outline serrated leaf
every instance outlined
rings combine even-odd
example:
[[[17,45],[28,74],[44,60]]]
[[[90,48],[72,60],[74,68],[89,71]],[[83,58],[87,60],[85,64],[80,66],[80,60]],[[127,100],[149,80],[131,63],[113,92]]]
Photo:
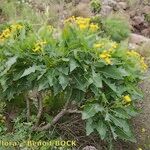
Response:
[[[113,123],[118,127],[122,128],[124,131],[128,133],[130,130],[130,129],[129,125],[125,119],[118,118],[112,115],[110,115],[110,118]]]
[[[69,71],[69,68],[67,67],[60,67],[56,68],[59,69],[57,70],[63,74],[68,75]]]
[[[103,78],[103,81],[116,93],[118,93],[117,88],[115,84],[110,82],[110,81]]]
[[[138,110],[136,110],[133,106],[129,106],[125,108],[124,108],[126,112],[129,116],[134,117],[138,115],[139,114]]]
[[[77,75],[75,76],[74,74],[73,76],[75,83],[75,88],[83,91],[84,92],[86,92],[86,89],[88,84],[87,83],[88,81],[83,78],[85,77]]]
[[[110,118],[110,113],[109,115],[108,111],[106,111],[105,120],[106,121],[110,122],[111,121]]]
[[[62,87],[63,90],[66,88],[69,82],[69,80],[67,76],[61,75],[59,77],[59,82]]]
[[[99,134],[102,140],[104,140],[106,136],[107,131],[107,127],[105,123],[101,120],[99,120],[98,125],[97,123],[95,127]]]
[[[102,106],[98,104],[87,104],[84,108],[83,112],[82,113],[82,118],[83,120],[86,119],[93,117],[96,113],[101,112],[104,110],[103,106]]]
[[[9,58],[9,59],[6,63],[6,67],[9,69],[17,60],[17,56],[16,56]]]
[[[40,83],[39,86],[38,91],[41,91],[46,89],[50,86],[48,86],[48,82],[46,81],[44,81]]]
[[[73,59],[70,59],[70,72],[71,72],[78,67],[78,66],[77,62]]]
[[[95,73],[94,69],[92,72],[93,80],[93,84],[98,88],[102,88],[102,79],[100,74],[99,73]]]
[[[110,129],[112,133],[114,139],[116,140],[118,136],[116,133],[116,131],[115,127],[110,124]]]
[[[54,96],[55,96],[62,91],[62,88],[57,79],[55,78],[53,82],[53,84]]]
[[[86,135],[89,136],[94,130],[94,126],[93,128],[92,121],[93,123],[92,119],[87,119],[86,122]]]
[[[111,111],[114,112],[114,115],[119,118],[126,119],[130,119],[131,118],[127,113],[126,111],[120,108],[117,108]]]
[[[123,139],[124,140],[130,141],[135,143],[136,141],[136,140],[132,132],[130,131],[129,133],[124,131],[122,128],[120,128],[116,127],[116,132],[119,138]]]
[[[0,76],[3,76],[6,72],[7,74],[7,72],[16,62],[18,57],[16,56],[9,58],[7,62],[5,63],[5,67],[4,71],[0,73]]]
[[[106,68],[101,71],[106,78],[110,78],[117,79],[118,80],[123,79],[123,75],[122,74],[117,67],[113,66],[110,66]]]
[[[33,65],[33,66],[26,69],[24,71],[20,78],[24,77],[30,74],[35,72],[37,67],[38,66]]]

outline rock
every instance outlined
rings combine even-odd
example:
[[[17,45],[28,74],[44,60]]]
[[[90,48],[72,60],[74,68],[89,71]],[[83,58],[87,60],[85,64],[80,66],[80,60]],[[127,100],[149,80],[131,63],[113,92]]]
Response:
[[[113,12],[113,8],[107,5],[106,6],[104,5],[101,10],[101,12],[100,12],[102,16],[106,17],[107,16]]]
[[[150,6],[145,6],[142,11],[143,11],[144,14],[149,14],[150,12]]]
[[[138,45],[133,43],[129,43],[128,49],[129,48],[130,50],[134,50],[138,49],[139,46]]]
[[[117,5],[118,10],[122,10],[120,9],[126,10],[128,6],[126,2],[119,2]]]
[[[147,28],[141,31],[141,32],[143,35],[148,37],[149,35],[150,37],[150,27],[148,28]]]
[[[89,4],[90,2],[90,0],[77,0],[80,2]]]
[[[133,19],[133,25],[136,26],[140,25],[140,24],[144,23],[145,19],[144,21],[144,16],[135,16]]]
[[[129,39],[130,43],[138,45],[142,45],[141,44],[149,41],[150,43],[150,39],[140,35],[132,33],[133,34],[131,34]]]
[[[87,146],[82,149],[83,150],[98,150],[93,146]]]
[[[102,5],[103,5],[107,6],[105,5],[113,7],[117,5],[117,2],[113,0],[102,0]]]

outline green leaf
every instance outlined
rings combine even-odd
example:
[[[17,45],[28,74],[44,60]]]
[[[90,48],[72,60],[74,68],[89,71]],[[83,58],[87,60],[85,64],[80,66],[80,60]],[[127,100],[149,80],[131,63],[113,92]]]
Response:
[[[39,84],[38,91],[41,91],[46,89],[50,86],[48,86],[48,82],[47,81],[43,81]]]
[[[132,132],[131,131],[129,132],[125,132],[123,129],[116,127],[116,132],[119,138],[124,139],[122,140],[127,140],[132,142],[136,142],[136,140]]]
[[[95,127],[101,137],[102,140],[104,140],[106,136],[107,131],[107,127],[105,123],[101,120],[100,121],[99,119],[98,124],[97,123]]]
[[[47,76],[48,82],[50,86],[53,86],[53,82],[54,74],[55,71],[53,70],[49,70],[47,74]]]
[[[66,88],[69,82],[69,81],[68,77],[64,75],[60,75],[59,78],[59,82],[62,87],[63,90]]]
[[[116,140],[118,136],[116,133],[116,128],[110,124],[109,123],[110,129],[111,131],[114,139]]]
[[[71,72],[79,66],[75,60],[74,59],[70,59],[70,72]]]
[[[57,68],[59,72],[60,72],[65,75],[68,75],[69,71],[69,68],[67,67],[62,66]]]
[[[110,113],[109,115],[108,111],[107,109],[105,117],[105,121],[111,122],[109,121],[111,121],[110,118]]]
[[[78,89],[73,89],[71,97],[71,99],[78,102],[82,102],[84,99],[84,95],[86,94],[82,91]]]
[[[16,62],[18,57],[16,56],[9,58],[9,60],[5,63],[5,67],[4,72],[3,70],[0,74],[0,76],[2,76],[8,72],[6,71],[10,71],[9,70]]]
[[[93,121],[92,119],[87,119],[86,122],[86,135],[89,136],[93,131],[94,133],[94,126],[92,125]]]
[[[82,118],[83,120],[86,119],[93,117],[96,113],[101,112],[104,110],[103,106],[100,105],[96,103],[97,104],[89,104],[85,105],[84,109],[82,113]]]
[[[16,63],[17,60],[17,56],[16,56],[9,58],[10,59],[6,62],[6,66],[8,70],[12,65]]]
[[[73,75],[73,81],[75,81],[75,88],[76,88],[83,91],[84,92],[86,92],[87,86],[88,85],[87,82],[88,82],[83,76],[76,74],[78,75]]]
[[[115,84],[116,83],[111,83],[110,81],[103,78],[103,81],[116,93],[118,93],[117,88]]]
[[[24,71],[20,78],[24,77],[30,74],[35,72],[37,68],[37,66],[33,65],[33,66],[26,69]]]
[[[54,96],[55,96],[62,91],[62,88],[57,79],[55,77],[53,84]]]
[[[129,116],[134,117],[138,115],[139,113],[139,111],[132,106],[127,106],[129,107],[124,108],[126,112]]]
[[[95,72],[96,71],[92,70],[93,82],[94,85],[98,88],[102,88],[102,79],[100,74],[99,73],[95,73]]]
[[[105,68],[102,70],[101,71],[106,78],[111,78],[119,80],[124,78],[122,77],[124,76],[120,70],[119,72],[119,69],[117,67],[113,66],[107,66],[109,67]]]
[[[110,115],[110,118],[113,123],[118,127],[122,128],[124,131],[128,133],[129,131],[130,133],[130,129],[129,125],[125,119],[118,118],[112,115]]]
[[[131,118],[124,109],[120,108],[117,108],[113,110],[112,111],[116,117],[124,119],[130,119]]]

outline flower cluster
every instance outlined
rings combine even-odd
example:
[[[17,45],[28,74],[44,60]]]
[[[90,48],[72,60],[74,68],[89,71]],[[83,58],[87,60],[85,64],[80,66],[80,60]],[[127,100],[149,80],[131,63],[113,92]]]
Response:
[[[42,51],[44,46],[46,43],[46,41],[37,41],[39,42],[35,43],[33,50],[32,48],[33,52],[38,52]]]
[[[12,24],[11,27],[12,30],[19,30],[23,28],[24,27],[20,24]]]
[[[99,29],[99,28],[98,24],[96,24],[89,22],[92,20],[90,18],[76,17],[73,16],[65,20],[65,23],[75,23],[80,29],[81,30],[89,29],[90,31],[95,32]]]
[[[0,35],[0,42],[4,42],[6,38],[7,39],[10,38],[13,33],[14,32],[23,28],[23,26],[19,24],[15,24],[11,25],[8,29],[7,27],[5,30],[4,29]]]
[[[100,58],[104,60],[107,64],[112,64],[111,60],[111,56],[110,51],[106,51],[106,50],[102,52],[99,56]]]
[[[4,42],[3,41],[11,36],[11,30],[8,28],[4,30],[3,31],[0,35],[0,42]]]
[[[112,64],[111,59],[112,56],[111,55],[113,51],[117,48],[118,44],[115,42],[110,42],[110,44],[105,44],[105,42],[101,42],[99,43],[95,43],[93,46],[94,49],[98,50],[99,49],[103,50],[103,52],[99,54],[99,58],[103,59],[107,64]],[[97,51],[96,52],[97,54]]]
[[[132,50],[133,51],[128,51],[127,54],[129,57],[133,57],[139,59],[140,67],[142,72],[143,72],[147,71],[148,67],[144,60],[144,57],[143,57],[138,53],[136,51]]]
[[[141,68],[143,72],[147,71],[148,67],[149,66],[145,63],[144,58],[143,56],[140,61]]]
[[[93,48],[97,49],[102,48],[107,49],[107,50],[112,52],[112,51],[116,49],[118,45],[116,42],[110,42],[110,44],[102,42],[98,43],[95,43],[93,46]]]
[[[135,57],[140,57],[140,54],[133,50],[132,51],[128,51],[127,54],[128,56]]]

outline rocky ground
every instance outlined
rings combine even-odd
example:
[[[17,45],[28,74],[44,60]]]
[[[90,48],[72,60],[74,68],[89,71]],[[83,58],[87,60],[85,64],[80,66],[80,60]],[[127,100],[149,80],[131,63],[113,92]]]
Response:
[[[101,0],[101,11],[97,14],[95,15],[99,15],[102,17],[106,17],[114,13],[123,15],[130,23],[132,27],[132,33],[129,38],[129,48],[132,49],[139,49],[143,55],[148,55],[150,56],[150,24],[150,0]],[[142,90],[144,91],[145,97],[143,101],[139,104],[138,104],[142,111],[140,115],[131,122],[133,122],[135,134],[136,134],[137,142],[136,144],[129,144],[122,142],[118,142],[117,141],[115,150],[150,150],[150,79],[148,80],[146,79],[141,85]],[[90,0],[75,0],[71,3],[70,4],[70,0],[67,1],[68,5],[67,6],[62,3],[58,3],[53,6],[55,7],[54,12],[58,14],[57,15],[60,21],[69,16],[74,15],[89,16],[94,15],[90,10],[89,6]],[[30,6],[37,10],[39,12],[43,13],[46,11],[50,11],[48,10],[53,8],[52,4],[47,1],[48,3],[43,4],[35,0],[27,0]],[[2,15],[1,8],[0,10],[0,23],[5,21],[6,17]],[[91,146],[87,146],[82,150],[96,150],[96,148]],[[140,48],[143,44],[147,46]],[[101,150],[100,146],[97,150]],[[147,73],[150,74],[150,71]],[[146,48],[146,53],[145,51]]]

